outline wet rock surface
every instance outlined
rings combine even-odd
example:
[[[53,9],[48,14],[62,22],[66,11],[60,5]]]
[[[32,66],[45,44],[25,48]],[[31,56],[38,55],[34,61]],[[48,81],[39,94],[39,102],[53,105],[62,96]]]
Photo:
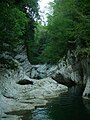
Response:
[[[35,107],[40,106],[46,105],[46,102],[47,104],[49,98],[57,97],[60,93],[65,92],[67,91],[67,87],[63,85],[59,84],[55,81],[49,77],[40,80],[34,79],[30,79],[24,72],[22,68],[22,67],[16,70],[17,71],[2,68],[1,70],[0,68],[0,119],[3,120],[18,120],[21,116],[22,115],[15,116],[17,115],[11,115],[8,113],[16,111],[29,111],[33,109],[35,109]],[[26,84],[29,82],[30,82],[30,84]],[[25,84],[23,85],[19,85],[21,84]],[[20,84],[16,84],[19,83],[21,83]]]

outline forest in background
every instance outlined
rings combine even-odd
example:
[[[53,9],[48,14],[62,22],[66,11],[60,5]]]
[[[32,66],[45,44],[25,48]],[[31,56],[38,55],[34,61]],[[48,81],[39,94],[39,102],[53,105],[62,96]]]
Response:
[[[9,52],[13,58],[15,54],[18,54],[13,50],[16,48],[20,45],[25,45],[27,51],[27,55],[29,60],[31,64],[42,64],[47,63],[52,64],[56,64],[62,57],[67,55],[67,53],[68,49],[72,50],[73,49],[77,51],[78,56],[83,57],[89,57],[90,55],[90,1],[88,0],[56,0],[52,3],[50,3],[53,10],[53,13],[48,15],[48,24],[46,25],[42,25],[41,22],[38,22],[39,18],[40,20],[39,12],[38,0],[1,0],[0,3],[0,50],[1,54],[5,52]],[[4,58],[0,58],[0,62],[4,62]]]
[[[49,15],[48,16],[48,24],[45,26],[40,25],[42,24],[38,24],[35,35],[35,41],[38,47],[37,48],[38,54],[39,52],[37,59],[43,63],[45,63],[45,62],[54,64],[58,62],[62,57],[67,55],[67,53],[68,49],[73,50],[73,49],[77,51],[78,56],[85,57],[86,57],[90,56],[90,1],[88,0],[54,0],[54,2],[50,4],[53,9],[53,14]]]

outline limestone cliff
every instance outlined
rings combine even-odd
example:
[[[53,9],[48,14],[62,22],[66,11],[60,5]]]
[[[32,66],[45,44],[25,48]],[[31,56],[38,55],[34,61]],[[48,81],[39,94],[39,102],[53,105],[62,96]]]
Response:
[[[17,47],[17,48],[13,50],[13,52],[2,51],[1,55],[0,53],[0,68],[5,68],[14,70],[15,69],[19,67],[17,66],[21,66],[23,70],[23,73],[24,71],[26,75],[30,76],[30,70],[32,66],[28,60],[27,55],[26,49],[24,45],[20,45],[18,46]]]
[[[54,74],[54,78],[56,78],[57,74],[59,74],[63,75],[64,80],[69,81],[67,80],[71,81],[70,80],[74,81],[77,85],[78,84],[85,86],[85,89],[83,93],[83,96],[87,98],[90,98],[90,58],[87,56],[82,57],[77,55],[77,53],[74,49],[73,51],[68,51],[67,57],[66,59],[62,59],[58,65],[59,66],[57,71],[55,75]],[[57,79],[62,79],[58,76],[59,78]]]
[[[69,87],[70,86],[77,84],[81,85],[86,88],[85,89],[83,93],[83,96],[87,98],[89,98],[90,96],[90,58],[87,56],[82,57],[79,55],[78,54],[76,50],[68,50],[67,56],[61,59],[57,65],[48,65],[46,64],[42,65],[38,65],[32,66],[30,77],[31,75],[31,78],[38,78],[36,79],[44,78],[48,76],[52,77],[54,80],[61,84],[63,84]]]

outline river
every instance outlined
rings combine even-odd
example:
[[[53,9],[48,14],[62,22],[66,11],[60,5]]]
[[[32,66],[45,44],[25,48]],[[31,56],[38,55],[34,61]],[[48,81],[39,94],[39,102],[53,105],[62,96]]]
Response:
[[[90,101],[86,100],[83,100],[81,96],[82,92],[82,88],[81,87],[81,91],[80,93],[80,87],[73,87],[71,88],[70,88],[68,92],[60,95],[59,97],[51,100],[50,101],[47,105],[43,107],[39,107],[32,111],[22,111],[23,115],[22,120],[90,120]],[[79,89],[79,92],[76,91],[78,91]]]
[[[41,108],[38,108],[32,112],[32,119],[30,120],[90,120],[90,111],[88,111],[85,107],[83,103],[83,101],[81,97],[76,97],[68,95],[68,93],[64,94],[59,96],[61,97],[55,99],[45,107]]]

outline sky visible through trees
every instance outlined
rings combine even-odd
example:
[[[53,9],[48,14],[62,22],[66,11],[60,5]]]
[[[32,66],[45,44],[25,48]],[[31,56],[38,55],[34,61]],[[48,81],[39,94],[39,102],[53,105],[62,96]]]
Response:
[[[42,24],[46,23],[47,21],[47,14],[50,14],[50,7],[49,3],[54,1],[52,0],[39,0],[39,3],[38,1],[40,9],[39,12],[42,22]]]

